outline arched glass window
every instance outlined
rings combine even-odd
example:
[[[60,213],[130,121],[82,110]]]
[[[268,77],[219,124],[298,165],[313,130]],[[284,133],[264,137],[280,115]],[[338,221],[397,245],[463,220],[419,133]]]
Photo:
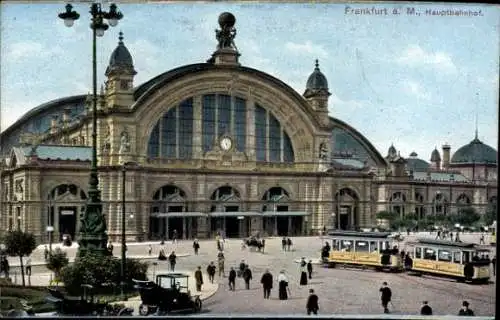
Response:
[[[203,96],[202,104],[203,126],[202,124],[203,138],[203,151],[207,152],[211,150],[218,137],[225,135],[230,135],[234,139],[236,151],[244,152],[246,147],[246,131],[247,127],[246,114],[246,101],[243,99],[226,95],[219,95],[211,94]]]
[[[262,107],[257,105],[255,109],[255,135],[256,157],[256,161],[281,162],[294,162],[294,157],[293,150],[289,136],[285,133],[278,120],[268,111]]]
[[[191,98],[184,101],[178,106],[172,108],[162,116],[155,126],[150,136],[148,147],[148,158],[173,158],[188,159],[192,157],[193,142],[193,101]]]

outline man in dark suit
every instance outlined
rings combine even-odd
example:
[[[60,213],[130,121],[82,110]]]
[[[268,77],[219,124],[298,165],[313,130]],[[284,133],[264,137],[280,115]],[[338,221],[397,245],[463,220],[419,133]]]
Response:
[[[469,309],[469,303],[467,301],[463,301],[462,306],[458,314],[460,316],[474,316],[474,314],[473,310]]]
[[[250,271],[248,264],[243,272],[242,276],[244,280],[247,291],[248,290],[250,289],[250,280],[252,280],[252,274],[251,269]]]
[[[264,295],[264,299],[269,299],[270,297],[271,290],[273,286],[273,277],[271,273],[270,273],[268,269],[266,269],[266,271],[263,275],[261,279],[261,283],[263,287]]]
[[[236,272],[233,267],[231,267],[228,278],[229,282],[229,288],[231,291],[235,291],[235,280],[237,275]]]
[[[429,306],[427,301],[423,301],[423,307],[422,305],[420,314],[423,315],[432,315],[433,313],[432,308]]]
[[[384,313],[389,313],[388,305],[391,300],[392,296],[392,292],[390,288],[388,287],[387,282],[383,282],[383,286],[381,287],[379,291],[381,292],[381,299],[382,305],[384,309]]]
[[[310,294],[308,298],[306,306],[307,312],[308,316],[309,315],[312,313],[315,315],[317,315],[319,308],[318,300],[319,300],[317,295],[315,294],[313,289],[310,289],[309,292]]]

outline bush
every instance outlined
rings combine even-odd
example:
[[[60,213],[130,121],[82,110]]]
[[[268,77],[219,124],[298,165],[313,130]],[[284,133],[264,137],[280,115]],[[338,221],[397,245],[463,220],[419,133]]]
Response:
[[[481,216],[477,213],[475,209],[471,207],[468,207],[460,209],[456,215],[452,217],[452,223],[459,223],[460,225],[467,226],[471,226],[475,223],[480,220]]]
[[[376,215],[377,220],[378,219],[393,220],[395,219],[395,214],[388,211],[379,211]]]
[[[81,294],[81,284],[89,284],[93,286],[96,293],[112,293],[119,287],[120,281],[120,274],[121,268],[120,259],[110,256],[97,255],[90,253],[80,257],[71,265],[64,267],[61,271],[61,278],[68,293],[76,295]],[[146,280],[146,275],[149,264],[131,259],[126,259],[126,268],[125,281],[128,288],[132,287],[132,279]]]
[[[47,268],[55,273],[55,279],[59,279],[61,270],[69,264],[69,260],[66,253],[59,248],[55,248],[57,249],[49,255],[47,263]]]

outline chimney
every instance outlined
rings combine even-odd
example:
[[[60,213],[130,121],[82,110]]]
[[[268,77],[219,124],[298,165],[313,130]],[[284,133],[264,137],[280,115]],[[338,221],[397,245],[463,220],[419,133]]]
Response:
[[[58,130],[58,117],[59,116],[55,115],[52,117],[51,124],[50,133],[53,134],[55,134]]]
[[[443,169],[447,170],[448,169],[449,169],[450,160],[450,156],[451,146],[446,143],[442,146],[443,158]]]

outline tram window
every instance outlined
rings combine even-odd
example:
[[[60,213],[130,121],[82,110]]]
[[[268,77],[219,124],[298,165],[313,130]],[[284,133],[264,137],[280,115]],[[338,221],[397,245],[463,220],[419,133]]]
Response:
[[[464,264],[469,262],[470,260],[470,255],[468,251],[465,251],[461,254],[463,254],[463,258],[462,263]]]
[[[332,245],[331,249],[337,251],[339,250],[339,242],[338,240],[334,240],[332,241]]]
[[[381,241],[380,243],[381,247],[381,251],[384,250],[386,250],[391,249],[390,245],[388,241]]]
[[[372,252],[376,252],[378,249],[377,244],[379,243],[376,241],[370,241],[370,251]]]
[[[355,244],[355,251],[358,252],[368,252],[369,250],[368,242],[366,241],[356,241]]]
[[[455,263],[459,263],[460,265],[461,261],[461,252],[454,252],[453,255],[453,262]]]
[[[451,262],[452,259],[451,252],[446,250],[438,250],[438,261]]]
[[[430,248],[424,248],[424,255],[423,259],[432,260],[436,260],[436,251],[434,249]]]
[[[351,242],[353,241],[346,240],[342,240],[340,244],[341,244],[341,251],[343,251],[347,252],[351,251],[353,243]]]
[[[415,258],[420,259],[422,258],[422,248],[420,247],[416,247],[415,250]]]

